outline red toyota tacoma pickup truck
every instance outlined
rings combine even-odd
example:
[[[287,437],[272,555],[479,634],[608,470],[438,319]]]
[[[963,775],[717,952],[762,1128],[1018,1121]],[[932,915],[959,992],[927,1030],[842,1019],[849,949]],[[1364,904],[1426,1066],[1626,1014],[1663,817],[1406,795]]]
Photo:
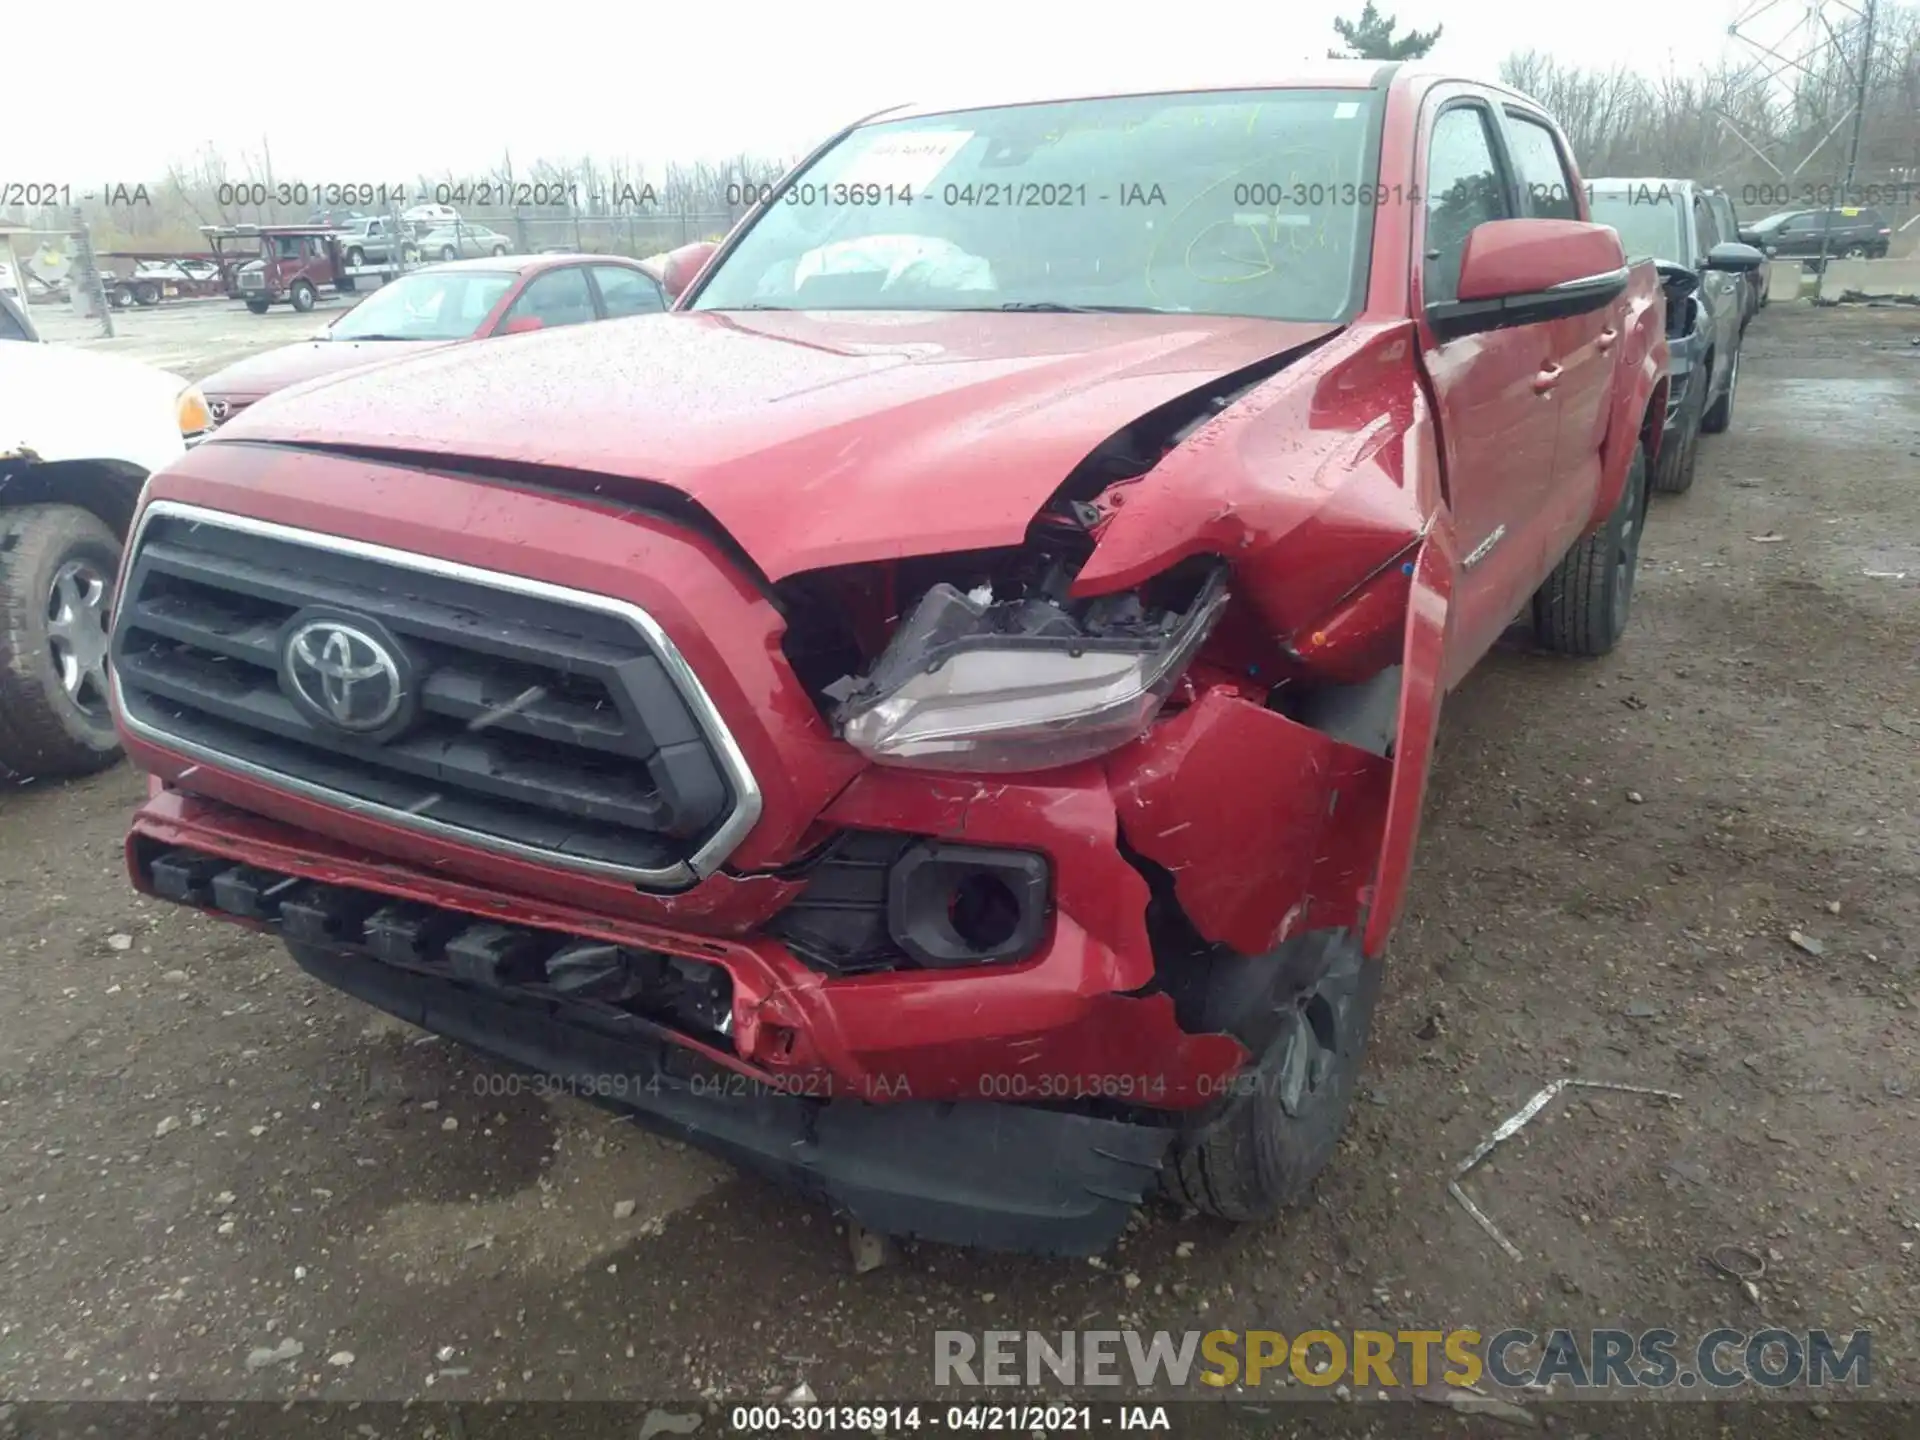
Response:
[[[111,638],[116,707],[127,747],[153,778],[126,849],[139,888],[282,936],[298,963],[333,986],[799,1185],[881,1232],[1069,1254],[1105,1247],[1156,1183],[1210,1213],[1254,1220],[1297,1198],[1331,1155],[1344,1124],[1410,863],[1442,698],[1521,613],[1550,651],[1603,654],[1626,627],[1666,369],[1661,287],[1586,211],[1564,137],[1525,96],[1444,76],[1369,64],[1252,88],[891,112],[848,128],[807,158],[725,240],[672,258],[672,312],[401,360],[303,386],[239,418],[152,480],[133,529]]]

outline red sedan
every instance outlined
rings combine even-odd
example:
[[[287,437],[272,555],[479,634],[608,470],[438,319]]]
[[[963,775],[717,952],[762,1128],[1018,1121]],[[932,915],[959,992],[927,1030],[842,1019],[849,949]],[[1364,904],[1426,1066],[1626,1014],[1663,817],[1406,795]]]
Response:
[[[202,384],[215,424],[222,423],[261,398],[296,383],[402,355],[425,352],[458,343],[534,330],[663,311],[667,303],[659,283],[658,262],[579,254],[489,257],[434,265],[401,276],[334,320],[319,337],[246,358],[209,376]]]

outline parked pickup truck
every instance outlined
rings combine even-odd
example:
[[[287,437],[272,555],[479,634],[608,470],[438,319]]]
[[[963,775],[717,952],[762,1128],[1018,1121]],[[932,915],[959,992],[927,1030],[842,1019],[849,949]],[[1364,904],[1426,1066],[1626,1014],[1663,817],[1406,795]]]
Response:
[[[417,259],[419,254],[411,230],[395,219],[383,216],[356,216],[335,225],[346,268],[358,268],[368,264],[398,263]]]
[[[121,753],[109,702],[107,667],[110,616],[121,547],[143,483],[212,427],[204,397],[183,378],[122,356],[42,342],[26,309],[11,297],[0,296],[0,781],[83,774],[113,764]]]
[[[761,204],[725,241],[672,256],[670,313],[440,351],[304,386],[231,422],[152,482],[125,572],[112,649],[125,741],[153,778],[126,849],[140,889],[277,934],[311,974],[408,1020],[566,1082],[827,1199],[874,1229],[992,1247],[1085,1253],[1109,1245],[1155,1180],[1210,1213],[1254,1220],[1301,1196],[1341,1135],[1408,877],[1441,701],[1520,613],[1547,650],[1593,657],[1622,639],[1665,396],[1664,304],[1656,273],[1587,216],[1564,136],[1533,102],[1506,89],[1390,65],[1347,65],[1270,86],[887,113],[836,134],[785,180],[848,205]]]

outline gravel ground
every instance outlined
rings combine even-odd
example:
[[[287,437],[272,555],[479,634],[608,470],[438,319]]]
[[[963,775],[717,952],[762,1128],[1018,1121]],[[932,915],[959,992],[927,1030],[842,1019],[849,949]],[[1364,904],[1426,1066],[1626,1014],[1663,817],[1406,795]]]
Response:
[[[1504,647],[1450,700],[1415,880],[1353,1125],[1312,1204],[1270,1226],[1238,1230],[1156,1207],[1102,1264],[987,1257],[922,1245],[861,1276],[833,1219],[725,1166],[572,1101],[534,1098],[484,1062],[306,980],[271,942],[136,897],[121,872],[120,836],[143,782],[125,767],[82,783],[29,785],[0,795],[0,1388],[16,1399],[766,1398],[803,1381],[825,1399],[929,1395],[934,1328],[1595,1326],[1871,1328],[1877,1391],[1912,1395],[1920,1378],[1920,1074],[1915,1063],[1920,891],[1920,312],[1772,306],[1753,325],[1732,433],[1704,440],[1694,492],[1655,500],[1630,639],[1608,660],[1578,665]],[[1513,1263],[1446,1196],[1450,1167],[1545,1081],[1567,1075],[1675,1089],[1681,1102],[1573,1091],[1473,1176],[1468,1186],[1525,1257]],[[147,341],[191,377],[262,343],[255,317],[206,311]],[[1769,1258],[1756,1302],[1703,1261],[1725,1243]]]

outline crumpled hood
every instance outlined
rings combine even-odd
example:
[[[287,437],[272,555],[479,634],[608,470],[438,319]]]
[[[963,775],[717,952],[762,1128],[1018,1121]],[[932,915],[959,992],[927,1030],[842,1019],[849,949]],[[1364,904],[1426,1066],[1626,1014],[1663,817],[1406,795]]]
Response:
[[[679,312],[522,335],[511,343],[465,346],[306,387],[223,427],[219,438],[369,448],[440,457],[506,461],[655,482],[684,493],[715,517],[770,578],[855,561],[1017,544],[1040,505],[1093,448],[1125,424],[1210,380],[1331,333],[1338,325],[1196,315],[874,312]]]
[[[210,375],[201,382],[202,392],[209,396],[250,402],[298,382],[378,362],[439,349],[455,341],[365,341],[319,340],[290,345],[245,358]]]

